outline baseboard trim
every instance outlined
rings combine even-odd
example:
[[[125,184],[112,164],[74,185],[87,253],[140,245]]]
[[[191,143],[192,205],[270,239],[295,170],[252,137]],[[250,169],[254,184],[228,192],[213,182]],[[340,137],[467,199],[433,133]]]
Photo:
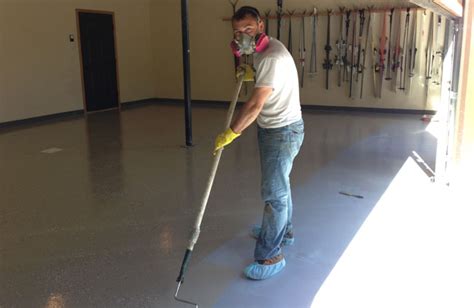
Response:
[[[21,126],[25,126],[47,122],[55,120],[60,120],[73,117],[80,117],[84,116],[84,110],[76,110],[65,112],[58,113],[47,115],[34,117],[30,118],[11,121],[5,122],[0,123],[0,128],[11,128]]]
[[[312,105],[302,105],[302,111],[318,111],[345,112],[363,112],[378,113],[401,114],[424,115],[424,114],[431,115],[435,115],[437,111],[433,110],[407,109],[385,108],[360,107],[340,106]],[[207,100],[192,100],[193,107],[226,107],[231,103],[227,101]],[[185,102],[181,99],[175,99],[157,98],[153,100],[159,104],[170,105],[174,105],[178,104],[181,105]],[[238,106],[243,104],[243,102],[238,102],[237,105]]]
[[[21,126],[26,126],[50,121],[59,120],[71,117],[79,116],[83,116],[86,114],[82,108],[81,110],[77,110],[46,115],[11,121],[5,122],[0,123],[0,128],[13,128]],[[152,104],[156,104],[156,99],[152,98],[133,101],[125,102],[120,105],[121,110],[131,109],[134,108]],[[117,111],[117,108],[112,109]]]
[[[121,110],[126,110],[144,106],[156,104],[157,102],[158,101],[154,98],[147,98],[149,99],[144,99],[126,102],[123,102],[121,105]]]
[[[385,108],[356,107],[340,106],[308,105],[302,105],[303,112],[319,111],[324,112],[359,112],[382,113],[396,114],[427,115],[435,115],[437,111],[433,110],[403,109]],[[84,116],[84,110],[76,110],[72,111],[58,113],[24,119],[11,121],[0,123],[0,128],[8,128],[28,125],[71,117],[80,116]],[[121,103],[121,109],[126,110],[145,106],[158,104],[161,105],[183,105],[184,103],[183,99],[165,98],[150,98],[140,100],[125,102]],[[230,101],[206,100],[192,100],[193,107],[218,108],[225,108],[229,105]],[[238,102],[237,106],[243,105],[243,102]]]
[[[381,113],[398,114],[427,115],[435,115],[437,111],[433,110],[406,109],[384,108],[360,107],[336,106],[312,105],[302,105],[302,111],[323,111],[346,112],[360,112]]]

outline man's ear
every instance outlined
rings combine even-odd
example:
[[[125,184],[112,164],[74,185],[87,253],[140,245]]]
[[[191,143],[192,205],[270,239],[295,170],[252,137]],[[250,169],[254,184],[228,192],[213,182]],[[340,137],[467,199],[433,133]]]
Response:
[[[264,24],[263,20],[260,19],[258,22],[258,28],[259,32],[265,32],[266,28],[265,30],[265,22]]]

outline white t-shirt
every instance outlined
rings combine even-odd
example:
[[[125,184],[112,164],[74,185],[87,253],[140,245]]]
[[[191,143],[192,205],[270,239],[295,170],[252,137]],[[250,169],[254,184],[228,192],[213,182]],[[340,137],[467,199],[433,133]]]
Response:
[[[270,38],[269,46],[263,52],[254,54],[254,64],[256,71],[256,82],[255,87],[273,87],[273,92],[264,104],[263,108],[257,118],[258,125],[263,128],[276,128],[288,125],[302,119],[299,92],[299,85],[298,74],[294,60],[284,45],[276,39]]]

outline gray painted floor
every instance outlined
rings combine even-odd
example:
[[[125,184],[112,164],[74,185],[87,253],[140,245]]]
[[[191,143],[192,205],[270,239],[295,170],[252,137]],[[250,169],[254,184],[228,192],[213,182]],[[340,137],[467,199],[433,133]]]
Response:
[[[56,121],[34,126],[0,130],[0,307],[187,307],[172,299],[176,285],[175,280],[209,171],[213,139],[222,127],[226,110],[219,108],[194,108],[194,148],[184,149],[183,110],[177,106],[147,106],[124,111],[93,114],[86,118]],[[447,298],[451,300],[445,307],[464,307],[453,305],[453,297],[469,291],[456,287],[447,294],[447,284],[426,285],[426,281],[460,279],[450,271],[440,272],[440,243],[452,243],[449,231],[440,234],[439,223],[446,223],[448,215],[443,207],[427,207],[435,189],[413,159],[414,150],[434,169],[436,140],[426,129],[427,123],[420,121],[419,116],[348,113],[304,113],[306,138],[292,174],[296,244],[284,250],[288,265],[282,273],[268,281],[256,282],[245,279],[241,271],[252,259],[254,242],[248,234],[251,225],[260,222],[262,207],[259,197],[259,167],[255,127],[251,128],[224,151],[194,254],[180,295],[198,302],[203,307],[365,307],[433,307]],[[363,199],[340,195],[341,191],[351,194],[362,195]]]

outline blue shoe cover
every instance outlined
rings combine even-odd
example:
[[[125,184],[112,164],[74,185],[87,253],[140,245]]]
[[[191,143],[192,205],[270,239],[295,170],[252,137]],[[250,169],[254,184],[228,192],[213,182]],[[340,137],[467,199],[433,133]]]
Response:
[[[244,272],[247,277],[254,280],[262,280],[267,279],[277,274],[278,273],[286,266],[286,262],[284,258],[279,262],[271,265],[267,265],[259,264],[258,262],[254,262],[245,268]]]
[[[251,232],[251,236],[256,239],[258,239],[259,236],[261,231],[261,226],[257,225],[254,225],[252,228]],[[286,234],[282,241],[282,246],[290,246],[294,244],[294,237],[287,237]]]

